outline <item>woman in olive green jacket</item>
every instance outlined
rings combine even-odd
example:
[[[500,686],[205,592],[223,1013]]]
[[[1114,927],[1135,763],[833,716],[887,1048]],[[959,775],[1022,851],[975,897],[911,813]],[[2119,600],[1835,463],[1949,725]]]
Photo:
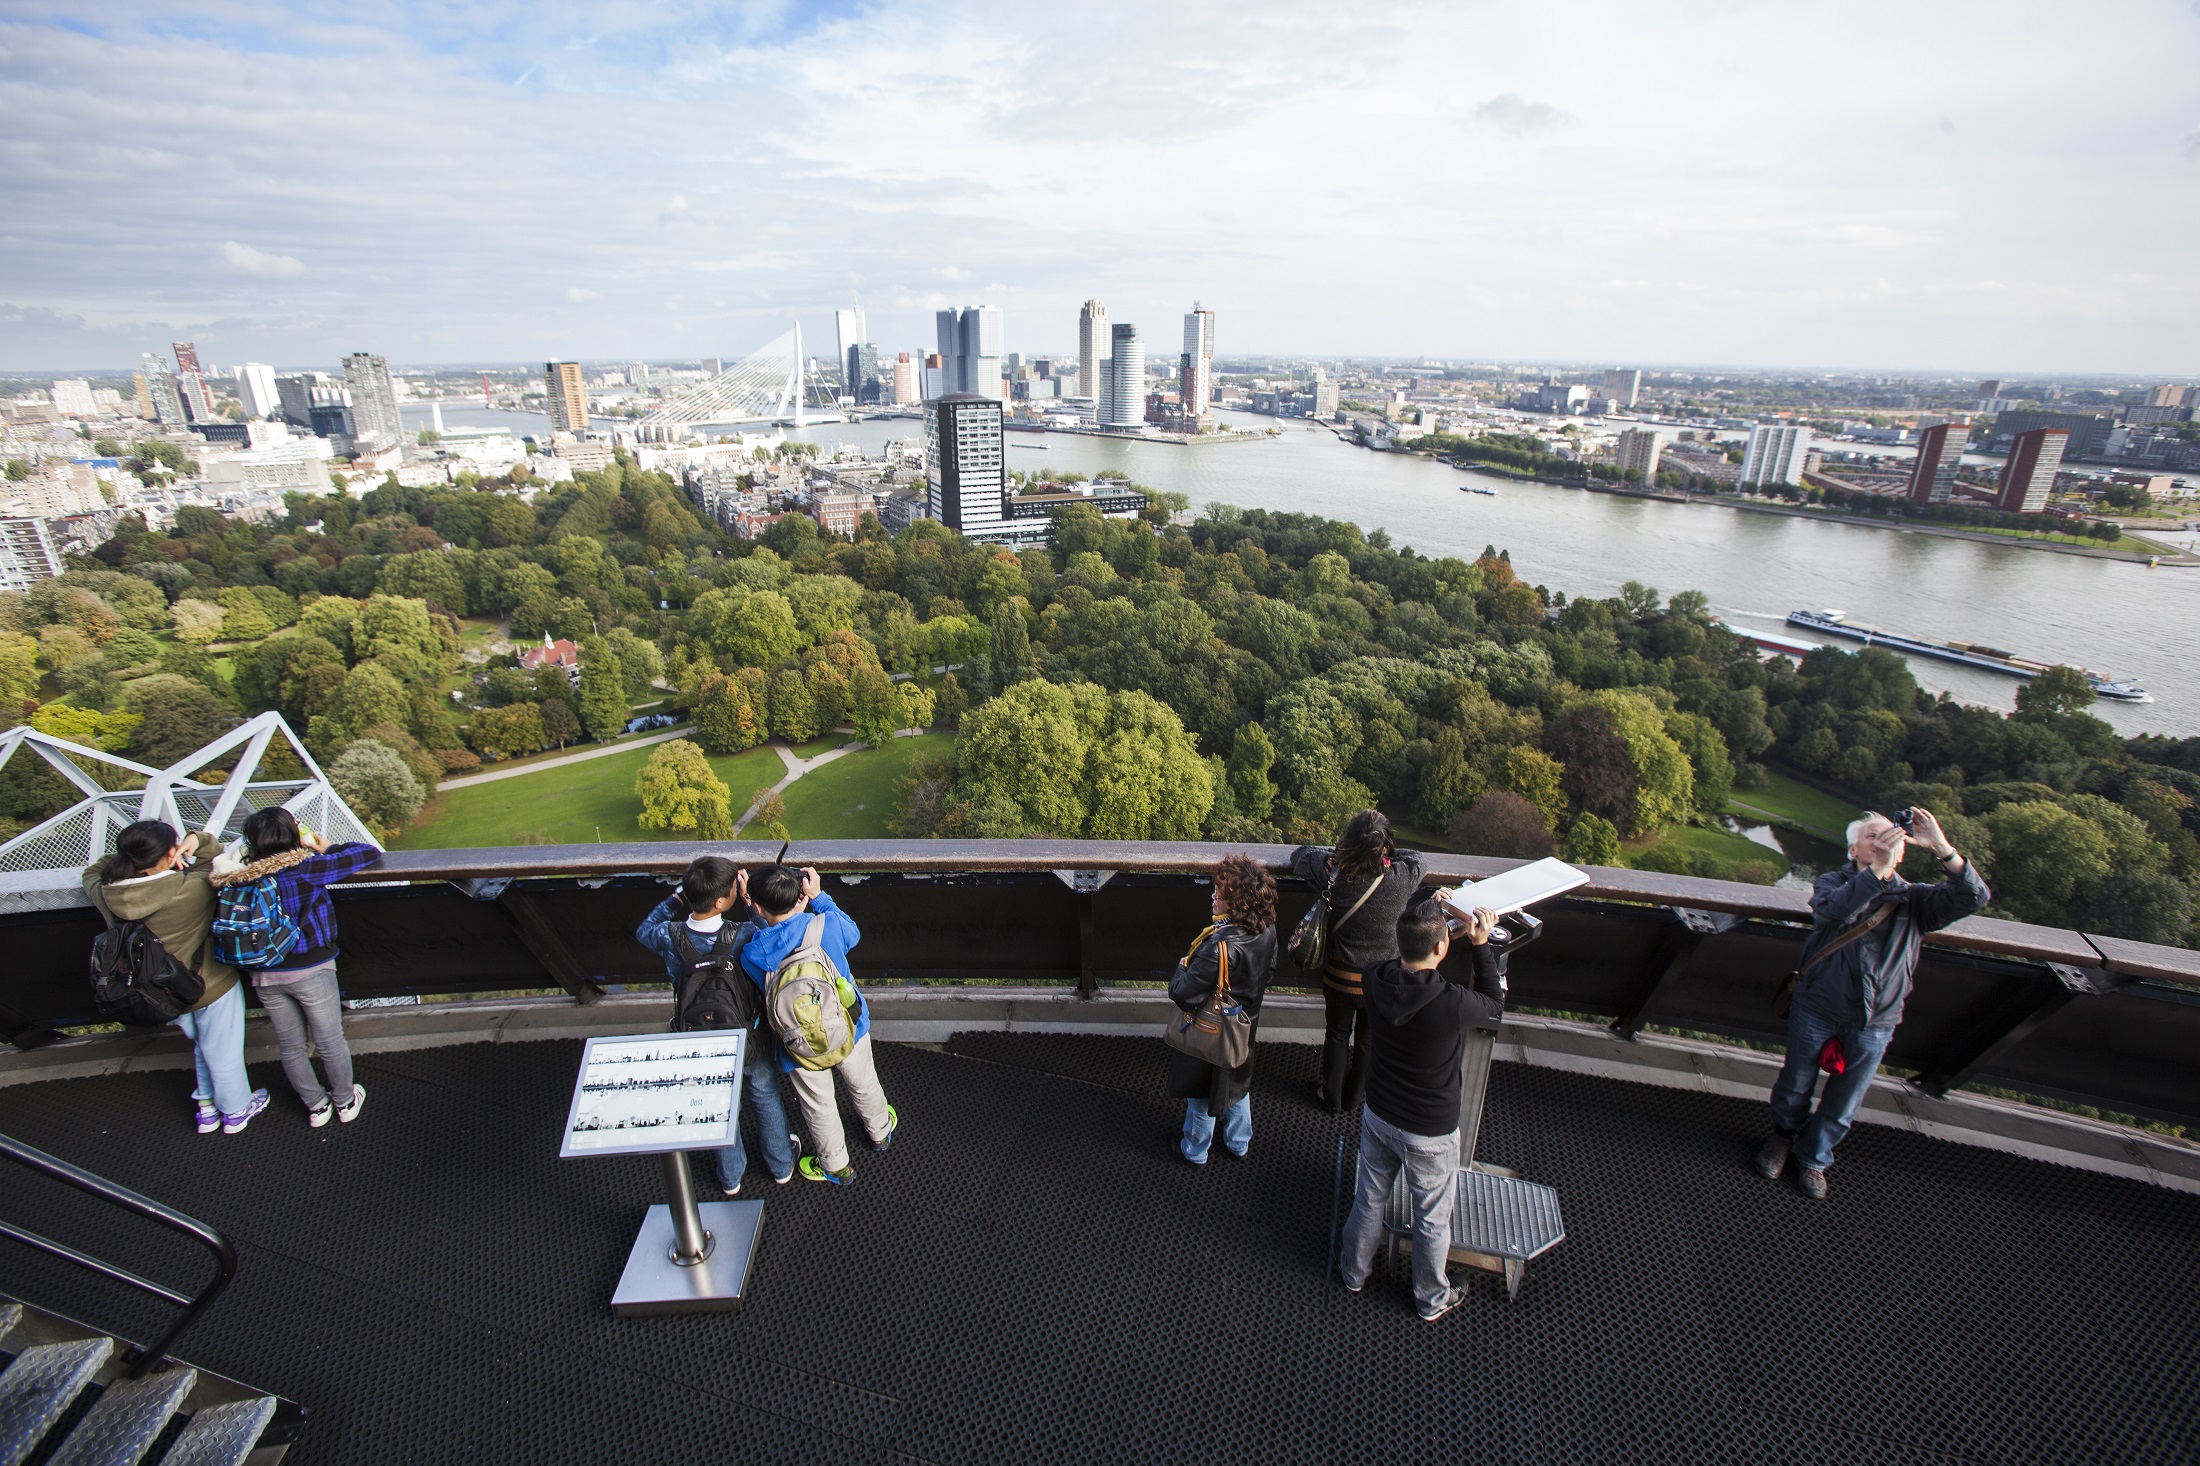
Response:
[[[267,1090],[251,1088],[244,1060],[244,991],[237,970],[214,956],[210,934],[217,903],[209,878],[210,859],[219,849],[218,837],[206,831],[182,838],[165,822],[143,819],[123,829],[116,839],[116,854],[84,871],[83,888],[107,922],[142,921],[171,957],[200,976],[205,989],[197,1006],[172,1021],[193,1041],[197,1084],[194,1090],[199,1133],[238,1133],[268,1102]]]

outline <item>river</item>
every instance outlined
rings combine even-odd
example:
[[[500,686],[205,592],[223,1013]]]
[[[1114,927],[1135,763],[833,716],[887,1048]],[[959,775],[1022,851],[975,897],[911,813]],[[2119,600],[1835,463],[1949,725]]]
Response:
[[[2200,626],[2200,569],[2172,569],[1708,505],[1677,505],[1463,472],[1416,456],[1378,453],[1346,444],[1327,431],[1284,419],[1280,437],[1190,446],[1063,434],[1009,434],[1007,460],[1016,470],[1120,470],[1144,485],[1188,494],[1195,508],[1223,503],[1347,519],[1427,554],[1474,557],[1488,544],[1506,549],[1523,578],[1569,595],[1609,596],[1630,579],[1670,593],[1697,588],[1733,626],[1817,640],[1783,624],[1789,610],[1830,608],[1907,635],[1990,644],[2029,658],[2078,664],[2144,684],[2156,700],[2148,704],[2098,703],[2094,710],[2124,733],[2200,734],[2200,690],[2190,672],[2196,626]],[[1999,710],[2012,708],[2017,679],[1915,657],[1910,667],[1922,686]],[[846,442],[875,453],[887,440],[923,435],[916,419],[811,426],[796,436],[827,446]],[[547,430],[541,415],[484,410],[446,405],[446,422],[508,426],[517,434]],[[1266,428],[1271,419],[1225,413],[1232,426]],[[1459,493],[1466,481],[1497,488],[1496,497]]]

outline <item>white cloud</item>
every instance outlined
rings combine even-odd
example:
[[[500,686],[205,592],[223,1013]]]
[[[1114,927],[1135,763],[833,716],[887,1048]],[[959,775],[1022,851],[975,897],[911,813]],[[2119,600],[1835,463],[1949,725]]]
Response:
[[[295,257],[267,252],[231,240],[223,243],[216,251],[216,259],[233,274],[255,279],[270,280],[294,279],[306,273],[306,266]]]
[[[1517,93],[1509,92],[1491,98],[1473,109],[1472,117],[1475,122],[1496,127],[1514,135],[1552,131],[1571,126],[1575,119],[1569,114],[1549,104],[1528,101]]]
[[[831,309],[863,299],[882,351],[929,345],[937,303],[1000,303],[1011,350],[1065,351],[1087,297],[1163,341],[1194,297],[1219,310],[1225,351],[1925,367],[1966,361],[1988,377],[2026,371],[2188,373],[2200,302],[2188,241],[2200,234],[2200,190],[2161,188],[2162,149],[2199,164],[2190,37],[2137,48],[2110,28],[2072,28],[2053,0],[2003,0],[1990,28],[1962,8],[1853,0],[1836,28],[1806,8],[1703,0],[1577,0],[1561,32],[1529,6],[1363,0],[1346,28],[1317,0],[1268,0],[1254,28],[1235,10],[1138,0],[1086,11],[1001,0],[838,6],[609,6],[580,42],[513,0],[463,6],[404,11],[369,5],[297,24],[294,48],[273,56],[228,6],[181,34],[149,6],[105,7],[99,36],[11,13],[0,53],[0,217],[8,220],[8,298],[23,314],[0,320],[0,367],[109,366],[219,321],[227,355],[304,366],[362,347],[417,362],[744,353],[797,321],[827,340]],[[2017,197],[2147,197],[2115,231],[2066,209],[2009,231],[2005,200]],[[618,282],[622,302],[684,299],[677,311],[542,311],[590,279]],[[334,168],[297,142],[372,115],[376,139]],[[190,127],[172,118],[175,76],[193,77]],[[1763,56],[1799,54],[1809,68],[1764,67]],[[176,238],[210,243],[179,261]]]
[[[601,299],[600,292],[576,286],[571,286],[565,292],[568,301],[578,303]]]

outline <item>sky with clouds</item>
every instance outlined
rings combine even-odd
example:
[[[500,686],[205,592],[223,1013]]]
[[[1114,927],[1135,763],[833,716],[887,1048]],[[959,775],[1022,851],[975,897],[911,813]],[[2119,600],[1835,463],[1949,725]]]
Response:
[[[1221,354],[1258,353],[2175,375],[2200,369],[2200,1],[1878,0],[1576,0],[1563,7],[1501,3],[910,3],[399,3],[50,6],[0,1],[0,370],[118,367],[188,337],[212,360],[324,366],[357,349],[409,364],[743,354],[801,320],[808,342],[829,343],[832,308],[860,299],[883,350],[923,349],[940,304],[1001,305],[1012,351],[1072,351],[1078,304],[1095,296],[1169,352],[1194,298],[1218,311]]]

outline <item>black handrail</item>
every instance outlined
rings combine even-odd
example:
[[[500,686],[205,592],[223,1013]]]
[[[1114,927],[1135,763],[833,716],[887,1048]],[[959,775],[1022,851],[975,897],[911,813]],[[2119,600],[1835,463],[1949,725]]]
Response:
[[[133,1354],[128,1376],[135,1379],[168,1356],[170,1346],[232,1280],[238,1263],[233,1245],[214,1228],[161,1203],[5,1135],[0,1135],[0,1155],[109,1203],[172,1228],[200,1242],[213,1256],[217,1272],[195,1298],[2,1220],[0,1233],[54,1256],[179,1305],[184,1310],[163,1336]]]

